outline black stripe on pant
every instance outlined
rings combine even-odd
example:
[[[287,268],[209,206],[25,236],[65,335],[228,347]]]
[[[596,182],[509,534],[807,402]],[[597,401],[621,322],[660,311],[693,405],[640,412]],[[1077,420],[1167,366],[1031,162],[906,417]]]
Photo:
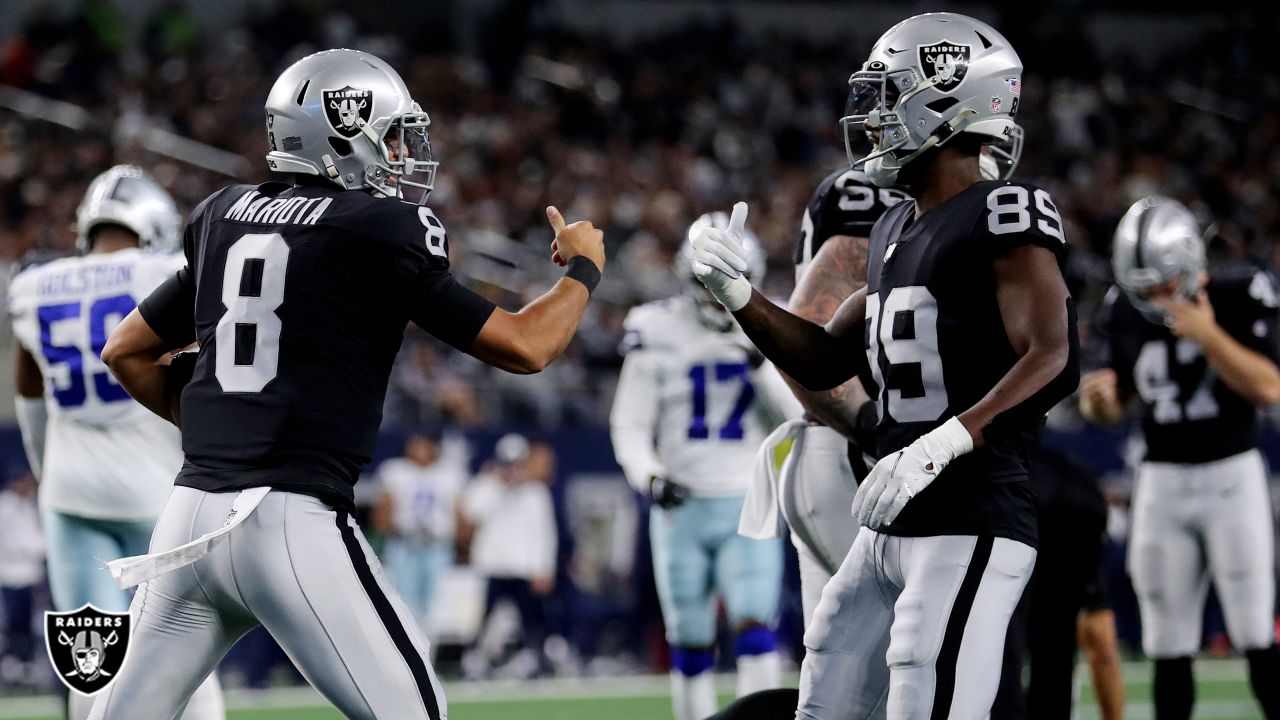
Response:
[[[930,719],[935,720],[946,720],[950,712],[955,689],[957,661],[965,630],[982,577],[989,561],[995,539],[990,536],[979,536],[976,541],[972,556],[949,615],[941,647],[935,663],[935,693]]]
[[[336,511],[336,522],[344,544],[359,579],[394,644],[412,673],[430,720],[439,720],[440,714],[438,703],[426,663],[415,647],[409,635],[389,599],[378,584],[361,546],[348,520],[347,511]]]

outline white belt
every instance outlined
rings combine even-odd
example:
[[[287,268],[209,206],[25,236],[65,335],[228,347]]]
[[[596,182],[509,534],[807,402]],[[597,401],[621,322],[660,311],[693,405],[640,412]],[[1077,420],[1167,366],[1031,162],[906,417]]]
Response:
[[[204,556],[233,529],[246,519],[270,491],[270,487],[255,487],[238,493],[221,527],[187,543],[168,550],[144,555],[121,558],[107,563],[107,567],[121,589],[125,589],[190,564]]]
[[[800,437],[800,431],[808,426],[808,421],[801,419],[793,419],[785,422],[773,431],[763,442],[758,452],[753,476],[741,511],[738,528],[738,534],[754,539],[766,539],[778,537],[778,521],[779,511],[777,497],[779,469],[773,457],[776,447],[787,441]],[[789,463],[798,455],[795,445],[784,464]]]

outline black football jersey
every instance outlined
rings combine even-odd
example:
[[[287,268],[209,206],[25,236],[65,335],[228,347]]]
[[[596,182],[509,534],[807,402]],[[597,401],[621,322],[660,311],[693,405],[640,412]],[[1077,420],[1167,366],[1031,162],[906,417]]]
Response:
[[[371,457],[391,368],[409,321],[461,350],[469,347],[495,306],[456,283],[449,271],[445,230],[430,209],[334,188],[267,183],[259,186],[235,185],[215,193],[196,209],[185,228],[184,248],[189,264],[140,305],[139,312],[170,347],[200,344],[194,375],[181,397],[183,450],[187,458],[175,484],[218,492],[265,486],[311,494],[339,507],[351,507],[353,484]]]
[[[1121,397],[1139,397],[1144,409],[1143,425],[1147,446],[1146,460],[1155,462],[1202,463],[1227,457],[1258,447],[1257,408],[1232,390],[1213,373],[1199,343],[1175,337],[1166,326],[1147,320],[1115,286],[1108,293],[1100,310],[1099,335],[1109,355],[1108,365],[1116,371]],[[1205,290],[1219,325],[1236,341],[1278,363],[1276,340],[1277,303],[1273,281],[1269,273],[1254,271],[1212,276]]]
[[[876,452],[882,457],[898,450],[980,401],[1019,359],[1005,331],[995,291],[994,260],[1015,247],[1032,243],[1052,250],[1061,259],[1065,239],[1059,214],[1045,190],[1010,181],[984,181],[973,185],[916,218],[915,202],[904,202],[887,211],[873,228],[870,238],[866,341],[869,377],[862,378],[877,403]],[[1032,398],[1000,416],[984,431],[985,445],[953,461],[930,486],[923,490],[885,531],[893,535],[926,536],[957,534],[995,535],[1034,545],[1036,541],[1034,496],[1028,481],[1029,458],[1037,444],[1045,412],[1074,389],[1079,373],[1074,311],[1070,310],[1072,359],[1058,378]]]
[[[822,245],[832,236],[841,235],[868,238],[872,227],[885,210],[908,198],[907,194],[901,190],[875,187],[861,169],[843,168],[827,176],[817,188],[810,200],[803,217],[799,237],[794,255],[797,282]]]

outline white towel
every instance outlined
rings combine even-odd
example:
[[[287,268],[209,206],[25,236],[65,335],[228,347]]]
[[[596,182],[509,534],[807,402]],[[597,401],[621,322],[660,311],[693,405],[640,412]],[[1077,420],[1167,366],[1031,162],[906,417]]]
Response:
[[[107,563],[107,568],[122,590],[194,562],[208,553],[214,545],[248,517],[270,491],[270,487],[255,487],[239,492],[221,527],[185,544],[165,551],[144,555],[121,558]]]
[[[753,477],[743,504],[738,527],[738,534],[754,539],[766,539],[779,537],[779,511],[777,497],[779,470],[774,459],[775,449],[784,442],[800,437],[800,431],[809,424],[804,419],[792,419],[781,424],[763,441],[757,455]],[[787,462],[797,455],[798,448],[794,444]]]

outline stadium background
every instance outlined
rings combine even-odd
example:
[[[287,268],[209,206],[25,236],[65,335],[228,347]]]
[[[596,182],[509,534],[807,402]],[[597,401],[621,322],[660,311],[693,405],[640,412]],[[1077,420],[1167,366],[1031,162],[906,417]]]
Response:
[[[1213,262],[1273,265],[1280,249],[1280,214],[1273,199],[1280,179],[1280,54],[1275,53],[1278,11],[1237,4],[1055,2],[1039,3],[672,2],[655,0],[459,0],[390,6],[309,0],[53,0],[0,2],[0,285],[24,255],[71,251],[73,211],[91,177],[116,162],[134,162],[154,172],[187,210],[224,183],[265,180],[262,102],[273,78],[295,58],[330,46],[374,51],[398,68],[433,120],[432,143],[442,167],[430,203],[448,228],[455,270],[471,286],[511,308],[548,286],[557,272],[545,259],[547,203],[606,229],[610,269],[567,356],[537,377],[506,376],[410,331],[393,377],[378,459],[395,454],[405,433],[416,428],[446,429],[468,440],[473,468],[488,458],[498,435],[514,429],[553,446],[559,458],[553,493],[562,537],[554,618],[580,658],[575,674],[633,676],[662,670],[665,656],[648,563],[644,507],[627,489],[615,464],[604,425],[617,372],[621,320],[630,305],[680,291],[668,268],[685,227],[699,213],[749,200],[751,224],[769,250],[768,294],[785,298],[791,287],[790,255],[804,204],[818,180],[845,162],[838,126],[849,76],[880,32],[914,12],[955,9],[989,21],[1010,39],[1026,64],[1021,115],[1028,142],[1018,176],[1048,188],[1062,212],[1072,250],[1069,268],[1086,317],[1107,283],[1106,253],[1114,223],[1132,200],[1158,190],[1187,202],[1212,229]],[[637,679],[588,682],[566,679],[546,685],[463,686],[450,694],[458,718],[504,717],[510,711],[464,701],[504,695],[546,696],[520,709],[525,717],[599,717],[603,706],[620,718],[663,716],[665,685]],[[1091,431],[1065,413],[1048,439],[1105,474],[1116,522],[1109,551],[1123,638],[1136,647],[1136,617],[1123,590],[1123,510],[1135,448],[1127,430]],[[1200,717],[1252,717],[1242,672],[1228,665],[1202,673]],[[0,481],[26,472],[11,409],[12,383],[0,380]],[[273,657],[261,638],[238,649],[227,666],[241,682]],[[0,717],[41,715],[48,707],[14,689],[0,692]],[[634,709],[618,698],[600,706],[555,697],[576,694],[649,696]],[[1146,670],[1129,667],[1134,717],[1144,716]],[[12,377],[12,339],[6,322],[0,332],[0,377]],[[795,644],[798,603],[791,599],[781,629]],[[264,675],[269,686],[288,685],[297,679],[279,666]],[[1224,654],[1219,625],[1210,622],[1206,648]],[[446,676],[460,671],[446,646],[440,662]],[[1273,468],[1280,459],[1274,431],[1267,440]],[[234,717],[294,717],[271,712]]]

